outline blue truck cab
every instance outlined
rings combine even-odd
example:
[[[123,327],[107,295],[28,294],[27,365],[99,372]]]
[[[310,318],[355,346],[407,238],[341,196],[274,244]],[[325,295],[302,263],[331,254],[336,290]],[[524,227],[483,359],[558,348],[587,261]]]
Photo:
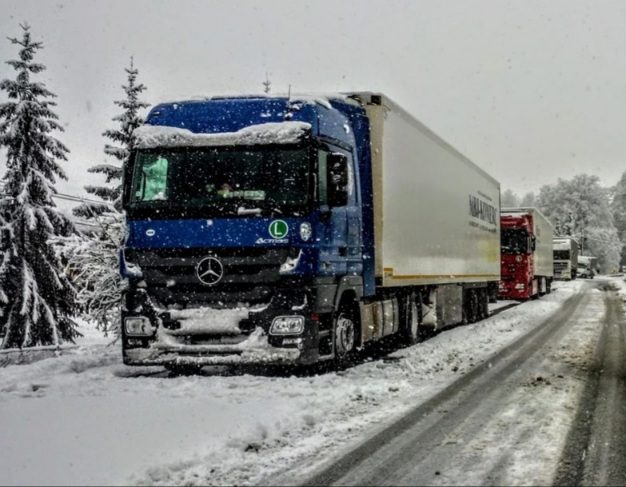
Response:
[[[339,95],[321,98],[252,96],[204,99],[160,104],[151,109],[144,126],[136,131],[137,143],[124,172],[123,197],[128,233],[120,255],[121,274],[129,281],[123,298],[122,337],[124,362],[129,365],[195,366],[249,362],[282,362],[307,364],[326,359],[343,360],[364,342],[359,325],[359,301],[375,294],[372,189],[368,119],[362,101]],[[374,94],[366,103],[381,103]]]

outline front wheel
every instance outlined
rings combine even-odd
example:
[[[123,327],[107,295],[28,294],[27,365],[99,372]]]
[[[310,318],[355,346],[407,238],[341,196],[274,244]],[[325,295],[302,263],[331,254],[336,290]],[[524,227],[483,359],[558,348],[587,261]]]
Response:
[[[335,361],[337,365],[345,365],[356,351],[356,327],[354,318],[352,314],[342,310],[336,317],[334,323],[334,334],[335,356]]]

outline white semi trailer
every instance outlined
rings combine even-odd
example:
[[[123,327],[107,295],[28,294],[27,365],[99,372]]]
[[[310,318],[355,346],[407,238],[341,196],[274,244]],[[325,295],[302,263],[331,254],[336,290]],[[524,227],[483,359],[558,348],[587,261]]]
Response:
[[[372,154],[376,277],[384,294],[413,289],[422,306],[423,326],[442,327],[466,320],[473,321],[486,315],[489,298],[495,301],[500,273],[500,185],[496,180],[388,98],[383,96],[379,104],[370,103],[367,93],[362,99],[370,124]]]

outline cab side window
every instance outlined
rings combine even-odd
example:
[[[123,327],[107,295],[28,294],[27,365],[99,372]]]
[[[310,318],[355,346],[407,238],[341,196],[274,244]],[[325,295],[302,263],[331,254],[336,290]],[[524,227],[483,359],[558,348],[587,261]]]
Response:
[[[317,196],[319,205],[329,205],[329,201],[328,188],[329,190],[328,171],[328,161],[329,155],[333,152],[339,152],[343,154],[347,157],[347,170],[348,168],[347,179],[348,202],[354,202],[354,173],[352,163],[352,155],[344,150],[335,149],[328,147],[326,147],[318,151],[318,171],[317,175],[318,181],[318,194]]]

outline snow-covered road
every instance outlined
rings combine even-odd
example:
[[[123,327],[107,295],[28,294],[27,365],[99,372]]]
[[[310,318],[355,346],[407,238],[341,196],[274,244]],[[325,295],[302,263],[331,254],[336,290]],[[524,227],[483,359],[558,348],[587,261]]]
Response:
[[[203,376],[171,377],[154,368],[132,369],[121,365],[118,346],[109,347],[95,340],[61,356],[26,365],[0,368],[0,484],[21,484],[251,484],[278,478],[301,482],[324,463],[400,415],[437,394],[447,386],[544,321],[551,314],[557,311],[565,300],[589,284],[582,281],[558,284],[552,295],[507,310],[479,323],[448,330],[422,343],[343,371],[308,377],[283,377],[226,373],[223,369],[207,370]],[[571,329],[571,340],[583,340],[589,328]],[[566,434],[567,422],[554,422],[560,433]],[[594,308],[590,305],[590,320],[594,320]],[[568,393],[577,394],[574,389],[564,388]],[[570,399],[558,398],[564,405]]]
[[[588,378],[588,367],[591,363],[605,315],[604,293],[596,288],[573,297],[543,324],[491,358],[488,363],[461,378],[441,394],[419,405],[398,421],[367,440],[341,459],[332,463],[307,482],[311,485],[551,485],[578,405],[579,398]]]

